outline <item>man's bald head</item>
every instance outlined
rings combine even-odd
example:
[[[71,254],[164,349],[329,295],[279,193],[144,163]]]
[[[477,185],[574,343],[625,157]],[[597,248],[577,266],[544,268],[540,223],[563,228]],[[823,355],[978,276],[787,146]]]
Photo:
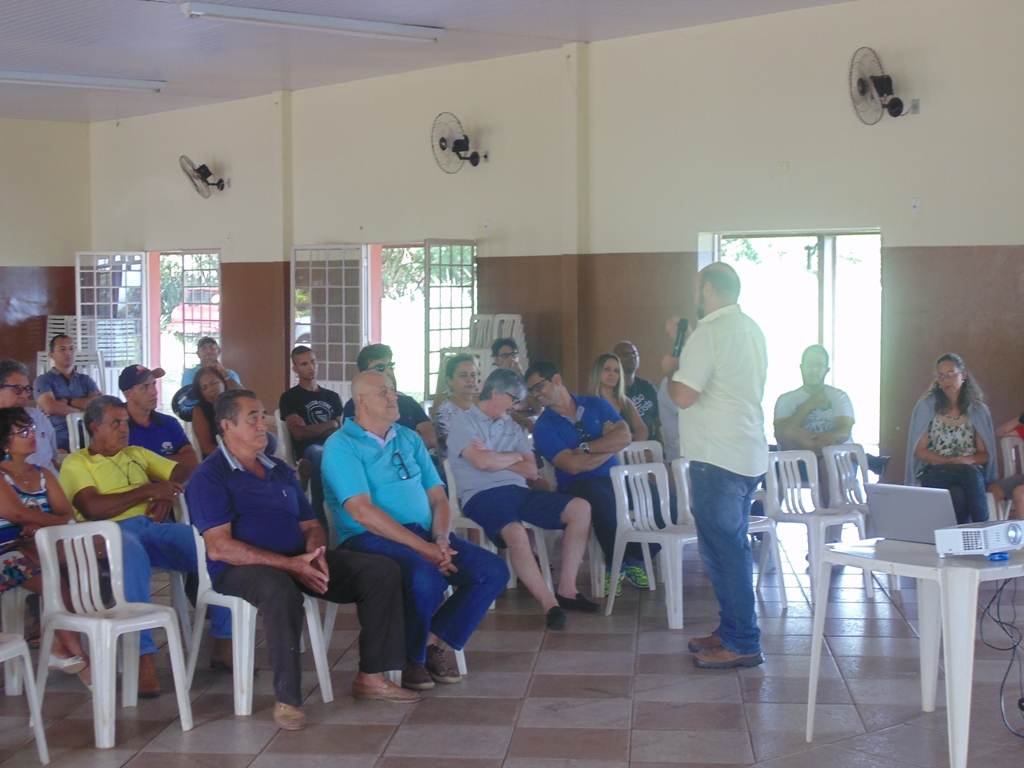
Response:
[[[740,278],[733,267],[723,262],[714,262],[700,271],[699,276],[699,286],[702,290],[705,284],[710,284],[723,305],[737,303],[740,292]]]
[[[355,375],[352,384],[352,394],[355,406],[356,422],[365,429],[382,435],[399,417],[397,395],[391,379],[386,375],[375,370],[368,370]]]

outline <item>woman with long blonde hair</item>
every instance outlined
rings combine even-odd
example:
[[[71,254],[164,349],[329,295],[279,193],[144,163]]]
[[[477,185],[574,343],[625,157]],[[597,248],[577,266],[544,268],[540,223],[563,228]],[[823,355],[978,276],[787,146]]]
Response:
[[[595,361],[591,371],[588,390],[589,395],[602,397],[609,402],[629,426],[634,441],[643,441],[648,439],[648,430],[634,405],[625,394],[625,388],[621,370],[621,361],[616,354],[607,353],[599,356]]]

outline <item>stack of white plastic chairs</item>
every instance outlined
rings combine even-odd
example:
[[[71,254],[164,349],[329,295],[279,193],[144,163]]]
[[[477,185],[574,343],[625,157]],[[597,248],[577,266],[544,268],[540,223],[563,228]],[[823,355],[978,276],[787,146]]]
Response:
[[[524,372],[529,366],[529,361],[521,314],[498,314],[494,315],[476,314],[471,317],[469,345],[462,347],[451,347],[440,349],[440,357],[443,369],[444,362],[450,357],[459,354],[468,354],[474,357],[479,373],[482,382],[495,368],[491,353],[491,344],[495,339],[509,337],[515,339],[519,350],[519,365]],[[437,372],[436,388],[435,392],[442,392],[446,386],[443,370]]]

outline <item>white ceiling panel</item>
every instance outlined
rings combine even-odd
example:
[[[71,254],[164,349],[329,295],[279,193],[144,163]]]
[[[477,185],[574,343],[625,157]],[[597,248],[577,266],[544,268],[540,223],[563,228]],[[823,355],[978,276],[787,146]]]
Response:
[[[167,81],[160,93],[74,89],[62,87],[0,83],[0,118],[95,122],[257,96],[277,90],[295,90],[453,64],[549,49],[574,41],[591,42],[851,0],[217,0],[217,4],[440,27],[445,30],[438,43],[362,38],[337,34],[186,17],[178,0],[0,0],[0,71],[7,71]]]

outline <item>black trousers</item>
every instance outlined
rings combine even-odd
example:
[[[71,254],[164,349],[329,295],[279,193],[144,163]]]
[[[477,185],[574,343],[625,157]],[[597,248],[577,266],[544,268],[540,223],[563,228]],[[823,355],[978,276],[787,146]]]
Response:
[[[392,560],[376,555],[329,549],[325,554],[330,576],[327,591],[321,595],[315,594],[283,571],[269,566],[257,565],[229,566],[213,580],[213,588],[220,593],[241,597],[256,606],[261,617],[268,658],[273,674],[276,701],[294,706],[302,706],[299,642],[304,617],[303,592],[336,603],[355,603],[361,628],[359,639],[360,671],[370,674],[405,668],[406,661],[402,586],[400,569]]]

